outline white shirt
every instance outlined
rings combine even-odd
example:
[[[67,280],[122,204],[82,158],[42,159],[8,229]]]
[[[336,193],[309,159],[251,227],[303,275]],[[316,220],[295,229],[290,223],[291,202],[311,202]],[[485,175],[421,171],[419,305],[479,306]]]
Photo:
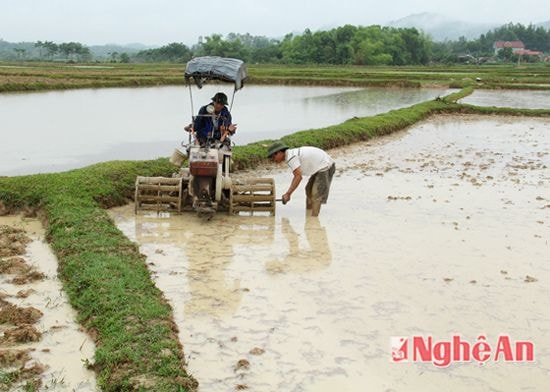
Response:
[[[293,172],[299,166],[303,175],[310,176],[322,170],[327,169],[335,162],[324,150],[315,147],[305,146],[299,148],[291,149],[287,149],[285,153],[285,161]]]

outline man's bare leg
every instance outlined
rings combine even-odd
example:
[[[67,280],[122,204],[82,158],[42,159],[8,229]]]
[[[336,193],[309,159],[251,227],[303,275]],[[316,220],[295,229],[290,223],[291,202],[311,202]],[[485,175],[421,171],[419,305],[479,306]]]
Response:
[[[312,201],[310,197],[306,197],[306,210],[311,210],[312,208]]]
[[[321,202],[315,201],[313,201],[312,204],[312,216],[315,217],[319,215],[321,206]]]

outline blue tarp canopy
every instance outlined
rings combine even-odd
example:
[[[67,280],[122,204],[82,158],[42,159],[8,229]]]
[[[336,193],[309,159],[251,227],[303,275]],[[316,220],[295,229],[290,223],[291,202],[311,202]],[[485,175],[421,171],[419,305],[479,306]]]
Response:
[[[187,64],[185,72],[185,78],[188,83],[191,78],[200,89],[205,82],[212,80],[219,80],[227,82],[233,82],[237,91],[242,88],[246,79],[248,78],[246,67],[243,61],[238,59],[213,56],[205,56],[192,59]]]

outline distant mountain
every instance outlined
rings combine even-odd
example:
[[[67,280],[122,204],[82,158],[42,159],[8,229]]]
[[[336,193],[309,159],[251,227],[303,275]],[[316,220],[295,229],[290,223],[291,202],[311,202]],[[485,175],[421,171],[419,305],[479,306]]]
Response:
[[[431,36],[434,41],[455,40],[462,36],[468,39],[474,39],[494,28],[499,26],[499,24],[487,24],[471,23],[462,21],[438,14],[430,13],[420,13],[411,15],[388,23],[387,25],[393,27],[414,27]]]

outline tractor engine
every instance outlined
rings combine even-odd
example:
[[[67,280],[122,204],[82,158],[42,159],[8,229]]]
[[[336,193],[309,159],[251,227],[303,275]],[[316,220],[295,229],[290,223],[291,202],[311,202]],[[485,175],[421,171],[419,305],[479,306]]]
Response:
[[[193,208],[197,211],[199,215],[207,215],[214,214],[217,208],[217,204],[215,199],[216,179],[219,168],[218,149],[202,148],[195,146],[190,148],[189,157],[189,169],[191,176],[191,183],[189,188],[189,192],[193,198]]]

